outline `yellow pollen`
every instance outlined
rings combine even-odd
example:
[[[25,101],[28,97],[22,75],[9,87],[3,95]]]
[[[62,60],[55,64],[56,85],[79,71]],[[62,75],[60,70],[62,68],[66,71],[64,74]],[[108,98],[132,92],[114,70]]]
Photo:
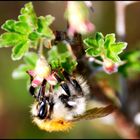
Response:
[[[40,129],[50,132],[55,131],[68,131],[72,126],[72,122],[66,121],[62,119],[48,120],[39,120],[38,118],[34,118],[33,121],[36,125],[37,124]]]

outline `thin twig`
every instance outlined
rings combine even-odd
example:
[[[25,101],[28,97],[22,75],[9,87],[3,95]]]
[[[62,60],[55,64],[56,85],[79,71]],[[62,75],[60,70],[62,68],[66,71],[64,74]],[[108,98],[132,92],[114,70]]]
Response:
[[[103,65],[103,62],[95,58],[91,57],[88,58],[90,62],[94,62],[98,64]]]
[[[39,47],[38,54],[40,58],[43,54],[43,40],[45,40],[41,38],[39,43]]]

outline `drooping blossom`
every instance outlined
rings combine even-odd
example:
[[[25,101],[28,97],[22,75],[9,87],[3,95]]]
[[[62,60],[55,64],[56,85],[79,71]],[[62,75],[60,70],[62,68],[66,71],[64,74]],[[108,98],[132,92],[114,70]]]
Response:
[[[69,26],[68,33],[69,36],[73,36],[75,32],[83,34],[85,34],[93,31],[95,27],[94,26],[89,20],[89,10],[87,6],[84,2],[76,1],[68,1],[67,4],[66,17],[68,21]]]
[[[114,63],[112,60],[108,59],[104,59],[103,64],[103,68],[106,73],[110,74],[114,73],[118,71],[118,65],[119,67],[118,63]]]
[[[54,77],[51,73],[51,68],[49,64],[47,63],[46,59],[42,56],[37,60],[36,65],[34,70],[29,70],[28,73],[30,75],[33,77],[32,83],[31,83],[33,87],[37,87],[38,86],[42,83],[45,78],[49,84],[54,85],[57,83],[56,79]]]

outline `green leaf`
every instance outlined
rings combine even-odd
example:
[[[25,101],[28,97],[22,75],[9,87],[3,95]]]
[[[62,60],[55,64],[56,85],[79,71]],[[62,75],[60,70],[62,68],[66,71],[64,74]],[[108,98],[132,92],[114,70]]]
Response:
[[[52,49],[48,51],[48,62],[52,65],[53,69],[59,67],[59,56],[58,51],[56,46],[54,46],[51,48]]]
[[[54,21],[54,17],[53,17],[50,15],[49,15],[45,17],[41,16],[38,18],[35,13],[32,3],[33,2],[30,2],[26,4],[25,5],[20,11],[21,15],[18,16],[18,21],[12,20],[8,20],[0,27],[9,33],[5,33],[0,36],[0,47],[8,47],[10,46],[14,47],[13,52],[12,57],[14,59],[16,59],[16,53],[18,54],[17,52],[15,51],[19,50],[18,47],[15,47],[13,46],[18,46],[22,45],[24,41],[22,40],[26,40],[30,44],[30,48],[37,49],[39,41],[39,38],[53,39],[55,38],[55,37],[52,30],[49,27],[50,24]],[[21,52],[19,51],[20,52],[19,54],[23,54]],[[20,57],[18,58],[17,56],[17,59],[20,59]],[[25,49],[20,49],[23,50]]]
[[[96,57],[100,55],[99,54],[101,53],[101,50],[99,49],[94,49],[93,47],[89,47],[91,48],[86,49],[86,53],[87,55]]]
[[[96,33],[96,38],[94,39],[93,37],[89,37],[85,39],[84,40],[85,45],[89,47],[85,50],[87,55],[96,57],[99,56],[103,49],[102,48],[104,44],[104,42],[103,38],[104,38],[102,34],[103,33]]]
[[[14,32],[14,26],[16,22],[15,20],[7,20],[1,27],[3,30],[11,32]]]
[[[89,37],[83,40],[84,44],[88,47],[85,51],[87,55],[95,57],[101,56],[100,57],[103,59],[109,59],[113,61],[115,63],[121,62],[121,60],[119,56],[118,55],[123,52],[124,49],[126,48],[127,44],[126,42],[115,42],[116,40],[115,35],[114,33],[108,34],[104,37],[102,33],[101,32],[97,32],[94,39],[94,37]],[[102,60],[104,61],[106,60]]]
[[[49,26],[52,24],[55,19],[53,16],[49,15],[48,14],[45,18],[46,22],[46,25]]]
[[[40,35],[36,32],[31,32],[28,37],[30,40],[34,41],[38,39],[39,39]]]
[[[122,53],[125,48],[126,48],[127,44],[128,43],[122,42],[117,42],[119,43],[110,44],[108,48],[107,57],[109,58],[115,62],[120,62],[121,61],[118,55],[118,54]]]
[[[105,36],[105,41],[104,45],[105,49],[105,56],[110,59],[114,62],[117,63],[115,62],[120,62],[121,60],[118,55],[123,52],[124,49],[126,48],[127,44],[126,42],[115,42],[116,38],[115,40],[115,34],[111,33],[113,34],[109,34]]]
[[[28,41],[24,41],[23,39],[23,41],[17,44],[12,50],[12,59],[14,60],[18,60],[22,58],[23,56],[28,50],[30,46],[30,43]]]
[[[135,51],[127,52],[125,55],[125,59],[130,60],[128,61],[132,63],[135,62],[140,62],[140,51],[138,50],[133,50]]]
[[[62,68],[64,68],[66,72],[71,73],[76,67],[78,63],[74,60],[70,60],[72,59],[69,57],[67,57],[65,61],[61,63]]]
[[[52,69],[64,68],[68,73],[70,73],[76,68],[77,64],[76,60],[72,58],[71,54],[70,53],[66,47],[67,46],[65,46],[61,44],[57,45],[59,46],[53,46],[48,52],[48,59],[47,59],[49,63],[52,67]],[[64,49],[61,49],[62,48]]]
[[[21,64],[20,66],[13,71],[12,76],[14,79],[23,79],[28,78],[28,76],[26,72],[26,71],[31,69],[31,67],[25,64]]]
[[[26,71],[31,70],[33,70],[35,67],[36,63],[38,59],[38,55],[36,53],[32,52],[27,52],[26,54],[25,52],[24,59],[25,64],[22,64],[17,68],[13,71],[12,76],[14,79],[24,79],[27,78],[25,79],[29,78],[28,73],[27,75]]]
[[[140,73],[140,51],[138,50],[132,50],[134,51],[130,51],[124,54],[123,56],[123,60],[127,61],[126,62],[126,64],[125,64],[121,66],[120,65],[119,72],[120,72],[126,76],[131,77],[138,76],[136,75]]]
[[[121,54],[119,53],[123,52],[123,50],[127,47],[127,43],[125,42],[117,42],[119,43],[112,44],[110,48],[111,51],[117,54]]]
[[[51,65],[52,69],[54,69],[58,68],[60,64],[59,65],[59,60],[58,59],[54,59],[56,60],[51,60],[53,61],[49,62]]]
[[[25,63],[31,67],[32,68],[34,68],[38,59],[38,55],[36,53],[32,52],[27,52],[26,54],[25,52],[24,58],[23,58]]]
[[[108,46],[114,43],[116,39],[115,38],[115,34],[113,33],[109,34],[108,33],[105,37],[105,47],[110,47]]]
[[[89,37],[83,40],[85,41],[83,41],[85,44],[86,45],[89,47],[97,48],[98,46],[97,42],[93,37]]]
[[[96,41],[99,42],[99,40],[104,39],[104,37],[102,33],[101,32],[97,32],[95,36]]]
[[[51,40],[51,38],[54,39],[54,35],[52,31],[48,26],[51,24],[54,19],[52,16],[49,15],[45,17],[41,16],[38,18],[38,27],[37,31],[44,37],[50,38]]]
[[[106,56],[110,59],[114,61],[112,62],[120,62],[121,60],[117,54],[113,52],[108,53],[110,52],[108,52]]]
[[[33,2],[28,2],[30,3],[25,4],[25,7],[21,9],[20,13],[21,11],[21,15],[18,16],[18,19],[21,21],[26,23],[30,26],[31,26],[32,29],[36,29],[37,27],[37,17],[34,10],[32,3]]]
[[[14,46],[22,40],[22,36],[19,35],[19,34],[11,32],[5,32],[7,33],[3,33],[0,37],[0,47],[5,47]]]
[[[19,21],[15,23],[14,28],[15,32],[22,33],[20,34],[25,34],[25,35],[30,33],[31,32],[31,28],[30,27],[27,23]]]

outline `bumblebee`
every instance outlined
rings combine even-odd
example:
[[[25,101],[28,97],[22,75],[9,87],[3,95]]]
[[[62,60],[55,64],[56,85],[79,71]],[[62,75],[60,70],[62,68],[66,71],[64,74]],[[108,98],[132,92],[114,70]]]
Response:
[[[35,97],[35,101],[31,107],[31,112],[33,120],[34,123],[37,124],[40,129],[50,132],[55,131],[64,131],[69,130],[72,126],[74,121],[75,122],[84,119],[91,119],[105,116],[113,111],[113,110],[112,106],[103,107],[99,108],[94,108],[86,111],[87,97],[89,93],[89,88],[83,78],[79,76],[74,77],[68,74],[67,72],[63,71],[63,73],[62,73],[65,78],[66,79],[62,79],[57,73],[58,72],[53,72],[52,75],[56,80],[59,85],[57,89],[56,89],[52,86],[51,85],[49,90],[46,90],[47,81],[48,80],[44,79],[36,94],[34,87],[30,86],[30,93]],[[31,79],[32,81],[32,76]]]

